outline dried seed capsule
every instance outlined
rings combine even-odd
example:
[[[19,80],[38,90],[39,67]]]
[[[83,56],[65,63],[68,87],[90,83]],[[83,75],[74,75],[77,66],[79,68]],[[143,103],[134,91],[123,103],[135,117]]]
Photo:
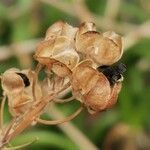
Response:
[[[86,57],[88,58],[92,58],[97,65],[110,65],[118,61],[122,55],[123,51],[122,50],[122,40],[121,36],[120,36],[114,32],[109,31],[102,34],[94,30],[92,31],[91,29],[87,31],[82,33],[80,28],[79,29],[79,33],[81,32],[82,34],[77,34],[76,39],[76,50],[81,53]],[[83,28],[82,31],[84,31]],[[86,29],[88,29],[87,27]]]
[[[18,70],[20,69],[12,68],[3,73],[1,83],[2,81],[2,87],[6,93],[10,93],[10,94],[22,92],[24,87],[24,83],[22,79],[19,75],[18,75],[15,73],[20,71]]]
[[[46,33],[45,40],[50,40],[48,39],[54,38],[59,35],[61,35],[62,30],[64,23],[63,21],[59,21],[53,24],[47,29]]]
[[[78,35],[79,37],[80,35],[85,33],[89,31],[96,31],[96,25],[92,22],[86,22],[82,23],[79,27],[79,28],[77,32],[76,39]]]
[[[101,111],[111,107],[115,104],[119,93],[121,88],[121,82],[113,84],[115,85],[110,85],[110,83],[106,76],[101,72],[99,72],[91,67],[85,64],[79,64],[73,71],[72,78],[71,83],[72,81],[72,86],[74,95],[81,101],[82,101],[89,110],[90,113]]]
[[[52,38],[56,38],[56,36],[65,36],[69,38],[70,40],[74,40],[76,32],[77,32],[77,28],[73,27],[65,22],[61,21],[59,21],[55,23],[49,27],[46,33],[45,40],[47,40]]]
[[[24,70],[20,71],[19,69],[13,68],[4,72],[1,78],[2,86],[2,87],[4,91],[4,95],[5,93],[8,98],[8,100],[9,110],[12,115],[13,116],[15,117],[20,115],[21,114],[25,113],[28,108],[31,104],[33,100],[32,88],[33,80],[32,75],[29,70]],[[40,98],[42,96],[40,87],[36,82],[35,86],[36,92],[36,98]]]
[[[77,53],[74,49],[73,45],[69,38],[68,38],[64,36],[60,36],[50,40],[44,41],[42,41],[38,46],[35,55],[35,59],[37,59],[40,63],[50,67],[50,69],[53,64],[53,70],[57,75],[62,76],[62,77],[67,75],[70,70],[71,70],[76,66],[79,61],[79,57]]]

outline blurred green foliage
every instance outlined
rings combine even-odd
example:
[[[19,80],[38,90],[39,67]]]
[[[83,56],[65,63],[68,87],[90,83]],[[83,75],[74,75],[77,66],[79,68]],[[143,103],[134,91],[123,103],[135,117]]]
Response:
[[[127,72],[125,73],[123,87],[119,97],[118,103],[115,107],[96,116],[91,116],[86,112],[84,112],[77,117],[76,119],[72,121],[93,143],[99,147],[101,147],[105,139],[108,132],[112,127],[121,122],[127,124],[134,130],[138,132],[141,131],[147,131],[148,134],[150,134],[150,116],[149,118],[150,110],[150,61],[150,38],[145,39],[141,39],[137,44],[130,48],[125,52],[121,61],[126,64],[127,68]],[[77,19],[51,6],[38,1],[37,2],[28,0],[0,0],[0,45],[7,45],[11,43],[43,37],[47,28],[53,23],[58,20],[63,20],[68,22],[73,25],[78,25],[79,23]],[[29,130],[23,134],[17,137],[13,142],[14,145],[27,141],[35,137],[39,137],[39,141],[35,143],[31,146],[27,148],[29,150],[34,149],[38,150],[42,149],[71,150],[77,150],[78,146],[73,143],[59,128],[53,126],[47,127],[42,126],[38,126]],[[143,1],[141,0],[123,0],[120,7],[119,13],[116,20],[119,22],[132,23],[138,25],[149,19],[150,13],[145,6]],[[105,10],[106,0],[86,0],[86,4],[90,11],[97,15],[103,15]],[[6,70],[11,67],[21,67],[16,57],[0,62],[0,74]],[[69,106],[68,104],[60,107],[64,114],[68,114],[72,112],[76,104],[70,102]],[[9,117],[8,112],[7,112],[5,120],[8,121]],[[72,2],[71,0],[68,0],[68,4]],[[145,1],[148,5],[148,0],[142,0]],[[148,66],[145,69],[145,65]],[[1,93],[2,96],[2,90]]]

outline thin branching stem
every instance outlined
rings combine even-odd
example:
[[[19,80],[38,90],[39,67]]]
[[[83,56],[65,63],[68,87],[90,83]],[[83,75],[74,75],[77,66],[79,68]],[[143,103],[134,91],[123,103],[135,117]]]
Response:
[[[84,134],[74,125],[70,122],[66,122],[65,124],[58,124],[58,126],[71,140],[75,143],[76,143],[79,148],[79,149],[84,150],[98,150],[98,149]],[[57,107],[53,105],[53,107],[51,107],[51,110],[48,110],[49,114],[53,119],[57,119],[64,118],[63,114],[62,113]]]
[[[4,117],[3,119],[4,113],[4,108],[6,100],[6,95],[4,93],[1,104],[0,117],[0,126],[1,130],[3,126]]]
[[[8,142],[19,134],[30,125],[31,125],[31,123],[37,119],[41,114],[46,106],[47,106],[49,102],[53,101],[53,100],[56,96],[57,95],[70,86],[70,84],[69,82],[65,84],[64,85],[61,89],[54,93],[55,92],[52,92],[45,96],[34,102],[32,106],[30,107],[26,113],[18,118],[14,118],[16,119],[11,123],[8,125],[8,129],[5,132],[5,133],[2,138],[0,142],[0,148],[1,148],[8,143],[10,143]]]
[[[65,99],[57,98],[55,98],[54,101],[56,103],[66,103],[71,101],[75,99],[75,97],[73,96],[70,97]]]
[[[65,122],[67,122],[73,119],[80,114],[80,113],[83,109],[83,106],[80,107],[80,108],[71,115],[63,119],[53,120],[44,120],[40,118],[37,119],[37,122],[45,125],[54,125],[61,124]]]

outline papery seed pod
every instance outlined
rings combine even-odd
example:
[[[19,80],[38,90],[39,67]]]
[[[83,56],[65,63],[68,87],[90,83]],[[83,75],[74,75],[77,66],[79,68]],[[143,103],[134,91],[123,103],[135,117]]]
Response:
[[[84,30],[81,31],[87,31],[82,33],[83,34],[77,34],[76,39],[76,50],[81,53],[86,57],[88,58],[92,58],[97,65],[110,65],[118,61],[122,55],[123,51],[122,50],[122,40],[121,36],[120,36],[114,32],[109,31],[102,34],[98,32],[97,33],[94,29],[92,32],[90,28],[90,30],[86,30],[89,29],[87,28]],[[79,28],[79,33],[81,29]]]
[[[13,93],[11,94],[15,93],[13,94],[17,93],[22,92],[25,85],[22,79],[16,72],[19,72],[19,69],[13,68],[10,69],[3,73],[2,78],[1,76],[2,87],[6,93],[11,93],[9,94]]]
[[[8,98],[9,112],[10,110],[11,115],[15,117],[20,115],[21,114],[25,113],[25,112],[29,106],[30,106],[33,101],[32,86],[33,82],[32,73],[28,70],[24,70],[20,71],[19,69],[13,68],[4,72],[1,78],[2,86],[4,93]],[[35,90],[36,88],[36,98],[40,98],[42,95],[41,96],[41,91],[40,87],[36,82]]]
[[[46,40],[53,38],[54,38],[59,35],[61,35],[62,30],[64,23],[63,21],[59,21],[53,24],[48,28],[46,32],[45,39]]]
[[[77,28],[73,27],[67,23],[62,21],[59,21],[55,23],[49,27],[46,33],[45,40],[52,39],[50,38],[55,38],[57,36],[65,36],[69,38],[70,40],[74,40],[76,32],[77,32]]]
[[[98,73],[96,72],[97,71],[91,68],[92,63],[89,61],[84,61],[82,64],[82,62],[73,70],[71,82],[72,82],[72,86],[75,91],[81,91],[79,92],[83,95],[89,92],[92,87],[96,85],[94,84],[96,84],[99,77]]]
[[[48,67],[52,67],[53,64],[53,66],[52,70],[58,75],[63,77],[67,75],[70,71],[71,70],[76,66],[79,61],[79,57],[77,53],[74,49],[73,45],[69,38],[68,38],[64,36],[59,36],[54,39],[43,41],[38,45],[35,55],[35,59],[39,61],[42,64],[47,66]]]
[[[75,36],[78,29],[78,28],[72,26],[66,23],[64,23],[64,26],[63,26],[61,35],[64,36],[68,37],[70,40],[74,42]]]
[[[85,33],[89,31],[96,31],[96,25],[92,22],[86,22],[82,23],[79,27],[78,31],[77,32],[77,36],[81,36],[80,35]]]
[[[71,83],[73,90],[73,94],[82,102],[83,102],[88,109],[90,113],[93,113],[104,110],[111,107],[116,103],[118,95],[121,89],[121,84],[120,82],[113,84],[115,85],[110,85],[110,83],[106,76],[101,72],[99,72],[88,65],[83,63],[82,65],[82,63],[76,67],[73,71],[71,82]]]

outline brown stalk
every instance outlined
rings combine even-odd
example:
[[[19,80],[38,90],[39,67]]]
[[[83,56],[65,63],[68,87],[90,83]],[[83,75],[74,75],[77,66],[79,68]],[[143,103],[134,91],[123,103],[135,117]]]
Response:
[[[6,133],[7,136],[5,138],[5,135],[1,142],[1,144],[2,142],[1,147],[5,146],[3,145],[6,144],[17,135],[19,134],[31,124],[34,119],[40,115],[42,111],[48,103],[49,102],[53,100],[54,96],[54,94],[49,94],[49,95],[45,97],[40,99],[40,101],[39,101],[33,106],[32,106],[24,116],[20,116],[22,117],[18,119],[20,120],[16,122],[15,120],[14,125],[16,125],[15,130],[14,127],[12,133],[10,133],[11,130],[9,129],[8,128],[9,132],[9,133],[8,134],[6,130],[7,135]]]
[[[71,115],[63,119],[53,120],[42,120],[44,119],[37,118],[37,122],[45,125],[56,125],[61,124],[65,122],[67,122],[73,119],[78,115],[79,115],[82,110],[83,110],[83,106],[80,107],[80,108]]]
[[[32,90],[33,96],[33,100],[36,101],[36,96],[35,92],[36,94],[35,88],[38,76],[38,74],[42,67],[42,65],[38,63],[35,69],[35,71],[33,74],[31,71],[33,78]]]
[[[4,94],[2,99],[0,111],[0,129],[2,129],[3,125],[3,119],[4,107],[6,100],[6,95]]]
[[[119,12],[121,1],[122,0],[107,0],[105,11],[105,18],[109,18],[111,20],[115,20]]]
[[[70,83],[68,83],[64,85],[60,90],[55,93],[51,93],[46,96],[41,98],[40,100],[36,101],[33,104],[25,114],[16,119],[11,123],[6,131],[4,136],[3,136],[1,141],[0,142],[1,143],[0,148],[1,148],[5,145],[12,139],[19,134],[31,124],[34,120],[40,116],[42,112],[49,102],[50,102],[54,99],[56,95],[60,93],[64,90],[68,88],[70,85]]]
[[[71,101],[75,99],[75,97],[73,96],[70,97],[65,99],[55,98],[54,102],[57,103],[66,103]]]
[[[84,134],[74,125],[70,122],[67,122],[63,124],[58,124],[58,126],[72,141],[78,146],[80,150],[98,150],[98,149]],[[57,119],[64,118],[64,117],[62,113],[54,104],[52,108],[51,106],[51,110],[48,110],[49,114],[53,119]]]

